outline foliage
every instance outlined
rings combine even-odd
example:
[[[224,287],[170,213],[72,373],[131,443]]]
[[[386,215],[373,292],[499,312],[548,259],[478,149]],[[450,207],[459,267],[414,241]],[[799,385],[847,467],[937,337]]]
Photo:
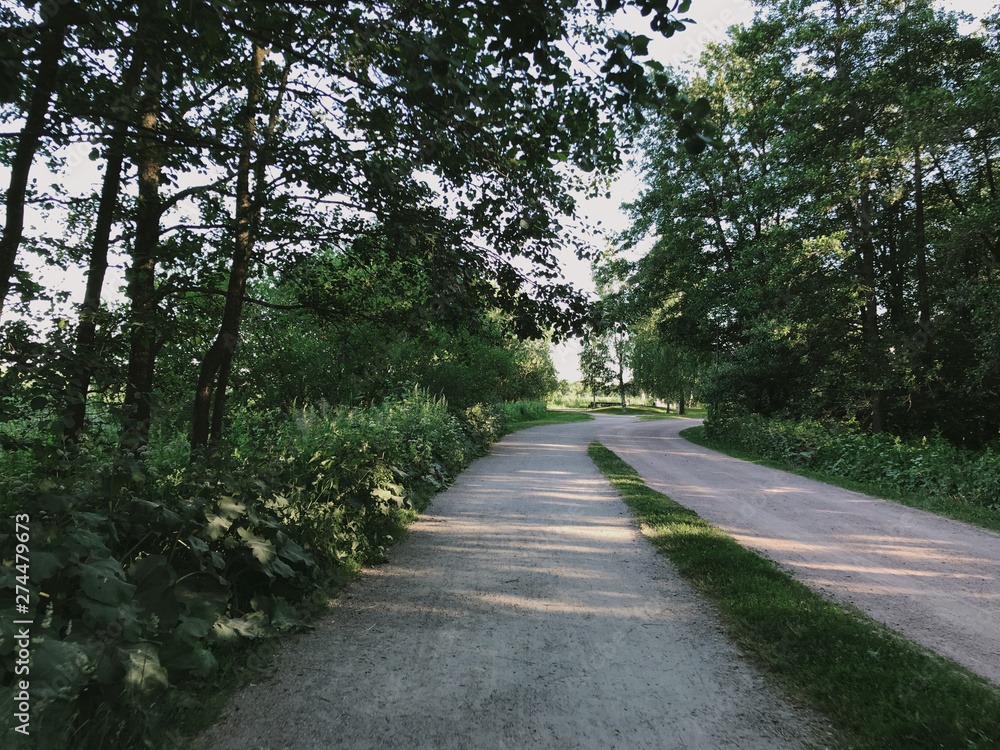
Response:
[[[417,391],[367,409],[300,408],[291,420],[276,414],[269,427],[277,437],[269,449],[184,467],[187,451],[113,452],[103,459],[82,448],[58,453],[59,473],[49,476],[47,461],[35,461],[30,470],[1,479],[5,505],[31,518],[30,614],[39,626],[32,634],[33,737],[39,746],[104,747],[104,731],[124,732],[117,742],[124,747],[157,736],[164,691],[211,674],[219,653],[246,639],[267,638],[304,623],[299,607],[337,571],[380,560],[385,549],[402,531],[413,506],[444,486],[502,429],[502,412],[485,406],[467,410],[463,421],[450,414],[444,402]],[[9,529],[2,535],[3,578],[0,586],[11,604],[15,585],[14,538]],[[4,616],[0,652],[6,671],[12,675],[15,651],[13,617]],[[89,721],[101,708],[104,723]]]
[[[616,391],[624,410],[626,403],[626,396],[634,394],[635,390],[629,377],[634,345],[629,329],[634,321],[634,310],[626,279],[632,267],[623,257],[611,251],[605,251],[593,262],[591,272],[596,285],[599,298],[595,304],[590,328],[584,336],[580,357],[580,366],[585,386],[596,396],[598,391]]]
[[[579,329],[588,307],[584,296],[559,280],[557,252],[590,249],[564,230],[575,219],[574,173],[606,174],[620,164],[619,138],[655,99],[673,114],[677,134],[693,154],[710,141],[705,104],[682,96],[662,66],[647,59],[648,38],[605,28],[625,3],[548,0],[363,3],[144,0],[125,3],[0,3],[0,112],[11,125],[0,159],[8,177],[0,250],[0,464],[1,508],[32,517],[39,682],[50,686],[37,706],[47,746],[127,746],[157,736],[158,703],[168,685],[206,675],[226,642],[266,636],[299,622],[298,606],[330,571],[377,560],[420,499],[439,488],[504,429],[505,412],[479,403],[542,399],[557,384],[544,340]],[[689,2],[640,2],[654,29],[669,37],[686,26],[677,16]],[[107,299],[114,269],[124,269],[120,300]],[[80,188],[81,164],[93,162],[95,178]],[[0,652],[8,663],[14,647],[6,631]],[[82,300],[69,299],[76,283],[86,288]]]
[[[504,406],[493,404],[478,404],[460,411],[456,414],[469,440],[478,455],[484,453],[492,443],[500,439],[503,435],[507,426],[507,414]]]
[[[0,8],[7,28],[0,58],[6,72],[2,111],[21,127],[0,157],[11,169],[0,249],[0,310],[35,317],[36,328],[51,324],[30,300],[66,303],[69,292],[37,272],[26,251],[59,270],[59,279],[84,278],[87,288],[66,347],[59,351],[48,395],[72,441],[82,431],[96,393],[120,392],[122,438],[140,447],[163,412],[156,413],[157,390],[192,396],[191,433],[196,452],[215,451],[224,438],[227,395],[250,359],[279,367],[257,370],[257,398],[271,401],[269,389],[312,391],[317,380],[341,380],[337,402],[357,403],[401,385],[366,382],[364,355],[319,365],[332,337],[343,355],[352,328],[369,337],[377,365],[400,335],[435,327],[450,333],[499,309],[518,340],[575,331],[588,306],[582,295],[558,280],[557,250],[590,251],[564,229],[576,214],[567,165],[606,174],[620,163],[618,136],[644,104],[657,99],[674,114],[680,137],[694,153],[708,143],[705,103],[691,102],[648,55],[648,38],[605,28],[627,3],[523,0],[503,5],[466,0],[449,3],[291,3],[276,7],[253,0],[225,4],[164,2],[65,4]],[[538,397],[546,387],[537,369],[509,372],[498,399]],[[669,37],[686,26],[675,14],[688,3],[642,2],[653,29]],[[32,345],[9,326],[3,330],[5,366],[24,371]],[[106,315],[105,275],[116,265],[125,268],[125,301],[118,316]],[[65,179],[83,152],[104,172],[81,193]],[[54,178],[32,187],[31,172],[42,158]],[[288,343],[300,354],[282,367],[274,354]],[[313,341],[310,326],[319,315],[327,325]],[[478,400],[466,392],[452,401],[469,407]],[[256,351],[236,353],[247,340]]]
[[[974,449],[990,445],[1000,431],[1000,385],[995,326],[987,330],[981,322],[997,317],[997,226],[979,220],[995,212],[999,145],[995,107],[1000,66],[994,17],[981,30],[963,31],[958,17],[925,3],[772,1],[746,28],[734,28],[725,43],[710,45],[684,91],[709,101],[724,145],[693,157],[669,139],[669,117],[660,125],[653,110],[643,143],[646,190],[631,206],[635,225],[621,240],[627,247],[652,234],[654,243],[631,276],[637,316],[647,321],[639,358],[659,368],[686,351],[696,366],[700,400],[763,415],[860,424],[864,429],[912,438],[938,433],[952,443]]]
[[[540,420],[544,418],[546,413],[546,403],[542,401],[519,401],[503,403],[502,407],[510,423]]]
[[[555,406],[566,408],[583,408],[589,405],[593,399],[592,394],[588,392],[585,382],[572,382],[565,380],[560,380],[556,389],[549,396],[549,403]]]
[[[724,413],[706,422],[706,435],[759,457],[789,462],[796,466],[823,471],[873,485],[920,492],[927,495],[945,497],[1000,510],[1000,456],[992,449],[972,451],[956,446],[939,436],[909,442],[887,434],[867,434],[853,425],[826,426],[818,422],[769,419],[753,414]]]

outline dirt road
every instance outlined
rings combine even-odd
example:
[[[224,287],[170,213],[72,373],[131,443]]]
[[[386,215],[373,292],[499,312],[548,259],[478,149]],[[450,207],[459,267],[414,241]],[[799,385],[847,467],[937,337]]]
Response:
[[[733,459],[689,443],[678,436],[679,431],[695,423],[686,419],[619,424],[606,432],[603,442],[641,473],[647,483],[736,537],[743,544],[765,552],[812,588],[854,605],[908,637],[945,655],[1000,685],[1000,535],[899,505]]]
[[[314,632],[300,638],[278,656],[272,676],[239,694],[219,723],[199,739],[200,747],[220,749],[411,748],[801,748],[811,743],[812,719],[784,704],[722,636],[714,616],[636,531],[624,506],[587,457],[586,446],[594,438],[612,442],[633,420],[604,417],[594,422],[534,428],[510,435],[470,468],[414,525],[410,537],[391,551],[389,563],[362,574],[336,602]]]

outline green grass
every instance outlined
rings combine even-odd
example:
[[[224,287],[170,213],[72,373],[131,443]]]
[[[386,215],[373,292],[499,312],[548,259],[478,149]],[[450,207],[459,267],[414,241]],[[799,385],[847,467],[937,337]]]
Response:
[[[589,421],[593,420],[593,416],[586,413],[575,411],[557,411],[549,410],[544,417],[540,419],[512,422],[508,423],[506,430],[508,433],[517,431],[528,428],[556,424]]]
[[[691,442],[720,452],[730,456],[805,477],[943,516],[1000,533],[1000,511],[947,497],[933,496],[876,484],[859,482],[833,473],[804,469],[789,462],[760,458],[733,447],[721,441],[707,437],[703,426],[696,426],[681,431],[680,435]]]
[[[628,504],[644,533],[679,572],[717,608],[732,640],[796,701],[824,714],[832,723],[834,746],[853,749],[1000,748],[1000,693],[986,681],[947,659],[910,642],[849,606],[827,601],[781,570],[776,563],[744,547],[691,511],[646,486],[633,468],[597,442],[590,445],[590,455]]]
[[[661,407],[638,405],[628,405],[624,413],[620,406],[600,407],[592,409],[587,409],[587,413],[596,414],[604,413],[618,415],[623,414],[637,416],[643,421],[659,419],[680,418],[688,418],[701,419],[706,417],[706,408],[701,406],[691,407],[685,407],[685,415],[679,415],[674,408],[668,413],[665,408]]]
[[[686,407],[684,415],[678,414],[675,409],[668,413],[663,410],[658,408],[659,413],[643,415],[639,416],[639,421],[648,421],[662,419],[674,419],[678,418],[685,419],[704,419],[706,416],[706,407],[698,406],[694,407]]]

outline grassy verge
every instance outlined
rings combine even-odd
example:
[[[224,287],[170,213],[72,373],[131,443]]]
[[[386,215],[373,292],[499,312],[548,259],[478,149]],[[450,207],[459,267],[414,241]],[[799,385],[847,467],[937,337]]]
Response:
[[[640,421],[647,421],[661,419],[674,419],[678,418],[685,419],[704,419],[707,415],[707,411],[705,407],[686,407],[684,415],[678,414],[675,410],[665,414],[661,408],[657,410],[664,413],[642,415],[638,416]]]
[[[601,407],[592,409],[587,409],[587,413],[596,414],[606,414],[619,415],[623,414],[636,416],[643,421],[658,419],[687,418],[701,419],[706,417],[706,407],[686,407],[684,415],[680,415],[674,410],[667,412],[665,408],[660,407],[637,405],[629,405],[623,413],[620,406]]]
[[[951,498],[929,496],[924,494],[876,484],[859,482],[832,473],[805,469],[790,462],[762,458],[747,453],[723,442],[707,437],[703,426],[695,426],[682,431],[681,436],[694,443],[726,454],[733,457],[785,471],[872,496],[881,498],[997,532],[1000,532],[1000,511]]]
[[[572,411],[547,411],[543,417],[536,419],[516,421],[508,423],[505,431],[509,433],[532,427],[542,426],[556,424],[589,421],[594,417],[587,413]]]
[[[736,541],[689,510],[648,487],[631,467],[597,442],[590,445],[590,455],[628,504],[645,534],[687,580],[716,606],[734,643],[797,700],[828,716],[837,733],[835,740],[839,747],[912,750],[919,748],[1000,748],[1000,694],[986,681],[941,656],[908,641],[853,608],[827,601],[784,572],[772,561],[739,545]]]

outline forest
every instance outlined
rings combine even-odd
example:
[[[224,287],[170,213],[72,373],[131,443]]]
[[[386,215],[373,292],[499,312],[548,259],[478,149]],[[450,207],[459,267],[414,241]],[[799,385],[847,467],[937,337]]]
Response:
[[[3,613],[0,635],[1,689],[6,707],[0,730],[26,747],[186,746],[177,719],[205,701],[197,686],[231,673],[256,644],[303,626],[324,597],[362,564],[378,562],[416,511],[516,420],[539,415],[556,382],[547,342],[582,330],[591,315],[588,298],[559,277],[558,253],[591,254],[586,234],[566,231],[579,223],[574,198],[622,164],[622,145],[653,102],[674,120],[675,138],[694,154],[711,141],[703,103],[691,101],[647,51],[648,37],[612,29],[621,0],[581,3],[574,0],[324,2],[4,0],[0,5],[0,159],[5,185],[0,264],[0,491]],[[655,34],[682,32],[689,0],[632,2]]]
[[[196,686],[225,676],[261,643],[304,626],[328,593],[363,564],[378,563],[419,509],[515,421],[539,414],[557,386],[549,342],[582,335],[589,385],[710,406],[708,426],[719,434],[850,436],[935,443],[981,467],[975,498],[995,501],[1000,402],[998,152],[999,16],[974,25],[926,0],[784,0],[761,3],[756,20],[709,47],[694,71],[674,71],[649,56],[650,36],[613,29],[624,5],[638,11],[652,34],[683,36],[691,0],[470,0],[354,2],[0,0],[0,172],[6,184],[0,258],[0,609],[0,694],[9,706],[18,688],[17,618],[32,622],[30,739],[0,721],[0,731],[29,747],[185,747],[176,719],[206,699]],[[588,237],[577,197],[603,190],[631,152],[647,185],[629,206],[634,226],[609,245]],[[558,260],[567,252],[594,261],[597,300],[562,280]]]
[[[677,146],[666,118],[651,118],[641,137],[640,160],[647,188],[630,206],[633,224],[616,249],[599,258],[595,273],[604,323],[585,351],[605,349],[623,330],[634,389],[664,398],[692,393],[715,409],[717,424],[741,414],[834,426],[907,439],[937,439],[970,451],[996,447],[1000,426],[1000,242],[998,83],[998,15],[979,20],[940,10],[931,2],[796,1],[763,3],[753,23],[731,29],[728,39],[708,47],[683,90],[691,97],[708,99],[720,144],[696,156]],[[651,237],[651,249],[636,261],[626,252]]]

